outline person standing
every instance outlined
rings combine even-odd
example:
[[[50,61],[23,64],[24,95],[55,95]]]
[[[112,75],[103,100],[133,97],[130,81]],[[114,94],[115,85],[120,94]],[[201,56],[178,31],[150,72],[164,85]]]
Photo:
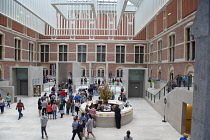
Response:
[[[62,100],[59,107],[59,111],[61,115],[60,119],[61,118],[63,118],[64,112],[64,107],[63,102]]]
[[[5,113],[4,112],[5,102],[3,98],[1,96],[0,98],[0,104],[1,114]]]
[[[17,102],[16,111],[18,108],[19,115],[18,119],[19,121],[22,116],[23,118],[22,109],[25,110],[24,105],[21,101],[20,99],[18,103]]]
[[[51,115],[52,117],[52,110],[53,112],[52,107],[49,101],[47,107],[48,119],[52,120],[50,119],[52,119]]]
[[[115,116],[116,126],[119,130],[121,127],[121,108],[120,110],[119,105],[116,105],[116,107],[114,111],[115,112]]]
[[[80,140],[82,140],[81,135],[80,137],[80,133],[78,129],[79,122],[77,120],[75,116],[74,119],[74,123],[73,121],[72,126],[73,132],[72,130],[73,134],[72,139],[70,140],[74,140],[76,134],[77,134]]]
[[[41,131],[42,137],[40,138],[44,139],[44,134],[42,133],[45,133],[46,138],[48,138],[47,131],[46,133],[46,128],[48,120],[47,116],[44,115],[44,112],[42,112],[42,115],[40,119],[41,125]]]
[[[69,99],[68,100],[66,103],[66,114],[69,115],[69,111],[71,106],[71,103]]]
[[[7,93],[6,99],[7,103],[7,107],[11,108],[10,107],[11,98],[10,93]]]
[[[46,107],[47,109],[47,104],[48,104],[46,100],[45,99],[41,102],[42,108],[42,112],[44,112],[46,116],[47,112]]]
[[[52,111],[53,115],[53,119],[56,119],[57,106],[55,101],[54,100],[52,107],[52,109],[53,113]]]
[[[39,117],[41,117],[41,113],[42,107],[41,102],[41,98],[39,98],[38,101],[38,109]]]
[[[188,136],[187,132],[186,134],[185,132],[183,135],[184,136],[179,139],[181,140],[187,140]]]
[[[128,130],[126,134],[128,135],[124,136],[124,140],[133,140],[133,139],[130,135],[130,131]]]

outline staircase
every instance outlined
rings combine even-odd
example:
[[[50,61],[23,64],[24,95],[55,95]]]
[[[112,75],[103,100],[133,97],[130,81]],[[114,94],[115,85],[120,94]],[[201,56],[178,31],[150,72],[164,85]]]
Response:
[[[159,90],[154,90],[156,91],[155,93],[150,91],[147,88],[146,92],[146,96],[151,102],[155,103],[172,91],[176,88],[180,88],[180,87],[184,88],[188,90],[193,90],[193,78],[195,78],[191,75],[177,75],[176,77],[171,80],[172,81],[167,82],[167,84]]]

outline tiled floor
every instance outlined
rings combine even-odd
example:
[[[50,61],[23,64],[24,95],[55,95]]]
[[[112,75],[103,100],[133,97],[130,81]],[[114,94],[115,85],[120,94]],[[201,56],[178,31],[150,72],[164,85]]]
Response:
[[[170,125],[167,123],[163,123],[162,120],[163,119],[144,99],[140,98],[132,98],[128,100],[133,106],[134,108],[133,121],[127,125],[121,127],[121,129],[111,128],[94,128],[93,132],[96,137],[96,140],[122,140],[127,130],[131,130],[131,136],[136,140],[177,140],[180,138],[180,134]],[[37,101],[39,97],[30,97],[32,98],[18,96],[18,99],[22,99],[25,106],[25,110],[23,111],[24,117],[18,120],[18,113],[15,109],[16,104],[12,104],[12,109],[5,108],[5,113],[0,115],[0,140],[37,140],[41,139],[40,120],[38,116]],[[49,140],[70,140],[72,136],[72,130],[71,125],[73,121],[73,117],[70,115],[64,115],[64,118],[59,118],[56,120],[48,120],[47,130],[49,138]],[[78,140],[78,137],[76,135],[75,140]],[[91,135],[89,139],[91,140]]]

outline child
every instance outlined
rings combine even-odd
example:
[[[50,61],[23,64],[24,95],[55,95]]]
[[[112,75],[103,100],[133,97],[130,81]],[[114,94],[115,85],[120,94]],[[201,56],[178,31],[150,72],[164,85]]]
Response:
[[[53,109],[52,111],[52,107],[49,101],[47,107],[48,116],[48,120],[49,118],[52,119],[51,117],[52,113]]]
[[[187,132],[186,134],[185,132],[183,135],[184,136],[179,139],[181,140],[187,140],[188,136]]]

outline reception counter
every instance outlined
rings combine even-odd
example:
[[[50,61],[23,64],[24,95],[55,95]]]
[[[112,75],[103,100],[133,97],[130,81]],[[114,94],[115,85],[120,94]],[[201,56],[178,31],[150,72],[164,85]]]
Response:
[[[102,112],[96,111],[96,117],[95,115],[96,121],[96,126],[99,127],[110,128],[108,127],[113,127],[117,126],[115,124],[115,113],[113,112]],[[129,123],[133,120],[133,107],[123,107],[123,102],[122,102],[115,100],[109,100],[108,103],[111,104],[117,104],[122,108],[121,111],[121,126],[125,125]],[[91,103],[96,104],[96,101],[88,101],[90,102],[83,103],[80,108],[82,112],[85,111],[85,108],[87,104],[90,105]]]

